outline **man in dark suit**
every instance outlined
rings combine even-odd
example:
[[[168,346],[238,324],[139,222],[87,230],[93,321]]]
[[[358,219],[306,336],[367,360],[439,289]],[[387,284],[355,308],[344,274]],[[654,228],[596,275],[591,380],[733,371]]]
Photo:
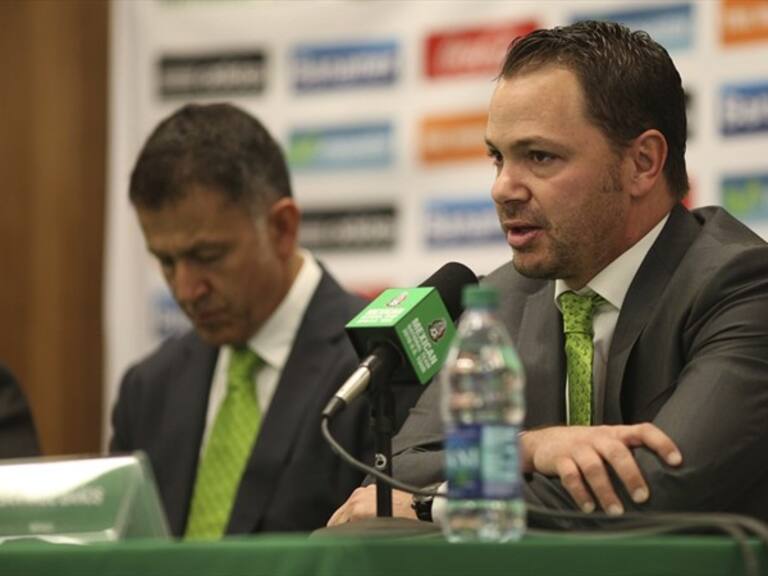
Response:
[[[519,438],[527,501],[553,509],[603,511],[619,516],[626,510],[738,512],[768,520],[768,461],[763,454],[768,443],[768,245],[719,207],[689,211],[679,203],[689,189],[685,165],[686,114],[680,77],[665,50],[642,32],[632,32],[616,24],[587,22],[550,30],[539,30],[511,44],[490,107],[486,140],[497,171],[492,193],[514,259],[485,279],[500,292],[500,313],[516,344],[527,373],[525,430]],[[442,430],[438,411],[440,388],[433,383],[412,412],[395,443],[394,471],[399,478],[422,486],[442,481]],[[571,368],[580,360],[569,346],[568,314],[574,295],[587,303],[590,318],[582,331],[588,351],[586,403],[576,393],[584,378]],[[336,524],[371,515],[370,488],[358,489],[330,521]],[[410,517],[409,496],[397,493],[395,509]],[[573,522],[531,517],[535,525],[571,526]]]
[[[30,411],[23,393],[14,377],[4,366],[0,364],[0,459],[39,456],[39,449],[34,424]]]
[[[300,213],[292,196],[287,166],[278,145],[256,119],[232,105],[186,105],[159,124],[142,149],[131,176],[130,193],[149,250],[157,259],[174,297],[194,326],[194,330],[168,341],[125,373],[113,414],[112,452],[144,450],[149,456],[173,534],[199,538],[263,531],[304,531],[320,527],[361,480],[361,475],[337,459],[320,435],[320,414],[324,405],[359,362],[343,328],[364,303],[343,290],[309,253],[297,247]],[[371,446],[365,401],[347,409],[332,427],[340,442],[363,459],[369,459]]]

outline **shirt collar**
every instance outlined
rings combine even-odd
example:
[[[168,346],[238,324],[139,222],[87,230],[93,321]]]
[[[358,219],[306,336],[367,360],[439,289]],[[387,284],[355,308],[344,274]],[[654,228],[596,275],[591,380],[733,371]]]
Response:
[[[632,281],[649,250],[657,238],[669,217],[668,213],[659,223],[637,242],[602,270],[583,288],[575,292],[579,294],[593,292],[599,295],[615,308],[620,311],[627,292]],[[555,302],[559,309],[558,298],[562,293],[571,290],[563,280],[557,279],[555,283]]]
[[[256,352],[266,364],[281,371],[286,362],[305,312],[314,293],[321,280],[322,272],[319,265],[310,252],[300,248],[299,252],[302,258],[302,264],[297,275],[288,292],[278,306],[266,321],[249,341],[249,347]]]

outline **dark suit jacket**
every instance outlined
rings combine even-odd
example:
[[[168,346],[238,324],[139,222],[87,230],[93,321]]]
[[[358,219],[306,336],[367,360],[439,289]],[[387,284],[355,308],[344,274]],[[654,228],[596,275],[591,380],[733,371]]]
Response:
[[[0,364],[0,458],[10,458],[31,457],[39,455],[39,449],[33,419],[22,391],[11,373]]]
[[[330,450],[320,433],[320,412],[344,379],[357,367],[358,359],[344,331],[344,325],[365,303],[344,292],[330,275],[325,273],[307,309],[269,408],[262,421],[259,434],[239,488],[227,530],[228,534],[268,531],[307,531],[323,526],[333,512],[361,482],[363,475],[345,464]],[[219,349],[207,345],[192,332],[178,338],[167,341],[153,354],[126,372],[113,414],[113,436],[110,447],[113,452],[144,450],[149,456],[173,534],[180,535],[184,532],[195,479],[211,381]],[[332,424],[331,429],[335,436],[350,452],[370,462],[371,446],[367,402],[352,403]]]
[[[689,211],[677,205],[632,281],[618,319],[608,359],[603,424],[652,422],[667,433],[682,451],[684,462],[680,468],[668,468],[645,448],[635,450],[635,456],[650,487],[651,499],[639,507],[620,490],[626,509],[677,511],[725,511],[749,514],[768,521],[768,322],[768,245],[719,207]],[[566,375],[561,316],[554,304],[554,282],[521,277],[510,262],[485,279],[500,290],[500,314],[512,336],[526,370],[527,428],[564,424]],[[395,440],[395,474],[422,486],[442,479],[441,429],[438,410],[439,387],[430,385]],[[526,499],[551,508],[575,509],[574,504],[557,480],[536,474],[527,480]]]

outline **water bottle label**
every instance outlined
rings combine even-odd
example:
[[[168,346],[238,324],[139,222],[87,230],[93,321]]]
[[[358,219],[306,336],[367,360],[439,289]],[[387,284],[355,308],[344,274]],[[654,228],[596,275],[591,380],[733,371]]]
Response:
[[[480,452],[482,433],[482,427],[478,425],[458,425],[448,430],[446,441],[446,477],[448,481],[449,498],[470,499],[478,499],[482,498],[481,456]]]
[[[481,464],[483,483],[483,497],[487,499],[513,499],[521,497],[521,491],[519,469],[518,437],[519,427],[510,425],[485,425],[482,432],[481,451]]]
[[[514,499],[522,497],[519,470],[518,435],[520,427],[509,425],[485,425],[474,424],[453,426],[448,432],[446,440],[446,475],[448,482],[449,497],[460,499]]]

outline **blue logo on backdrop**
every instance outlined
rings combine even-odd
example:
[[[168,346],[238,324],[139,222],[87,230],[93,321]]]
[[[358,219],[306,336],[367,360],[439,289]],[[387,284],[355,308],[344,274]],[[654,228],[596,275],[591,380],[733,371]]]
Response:
[[[392,164],[394,155],[393,148],[393,129],[389,122],[381,122],[344,126],[293,130],[289,136],[288,157],[291,168],[300,171],[388,167]]]
[[[728,136],[768,131],[768,81],[757,84],[723,86],[721,93],[722,104],[721,109],[722,118],[721,125],[722,135]]]
[[[446,199],[429,201],[426,206],[425,227],[425,240],[427,245],[431,247],[441,247],[459,245],[472,245],[495,244],[503,245],[505,242],[494,204],[490,199]]]
[[[674,50],[691,48],[693,44],[694,27],[693,22],[693,10],[690,4],[685,3],[668,6],[663,6],[646,9],[639,9],[603,12],[594,14],[581,14],[572,21],[587,20],[612,21],[621,23],[633,30],[644,30],[656,41],[668,50]]]
[[[297,47],[293,54],[293,84],[296,92],[305,92],[348,87],[370,87],[390,85],[396,82],[398,75],[398,46],[393,40],[382,42],[335,45],[305,45]]]
[[[768,220],[768,173],[732,176],[723,177],[721,188],[722,205],[732,214],[739,219],[746,221]]]

